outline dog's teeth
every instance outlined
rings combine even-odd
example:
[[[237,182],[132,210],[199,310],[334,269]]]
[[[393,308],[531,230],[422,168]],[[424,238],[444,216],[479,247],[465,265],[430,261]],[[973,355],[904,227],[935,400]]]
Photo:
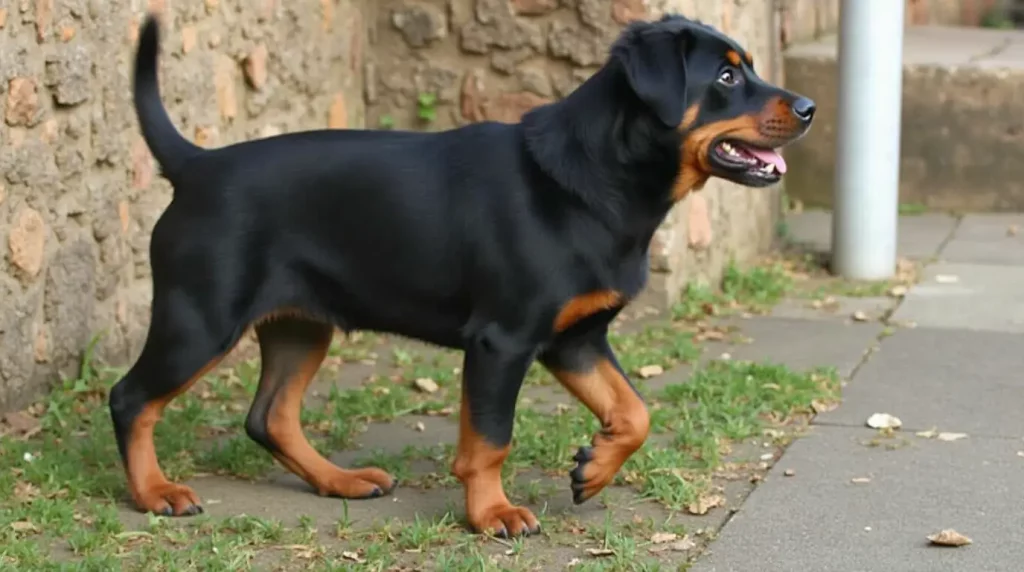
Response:
[[[764,172],[769,174],[773,173],[776,169],[775,165],[773,164],[766,164],[760,169]]]

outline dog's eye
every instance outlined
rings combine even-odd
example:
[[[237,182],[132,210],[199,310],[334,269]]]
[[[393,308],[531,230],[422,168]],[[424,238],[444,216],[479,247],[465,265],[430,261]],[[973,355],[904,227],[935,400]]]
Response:
[[[723,84],[728,86],[732,86],[737,83],[737,79],[736,75],[734,71],[730,69],[725,69],[719,74],[718,81]]]

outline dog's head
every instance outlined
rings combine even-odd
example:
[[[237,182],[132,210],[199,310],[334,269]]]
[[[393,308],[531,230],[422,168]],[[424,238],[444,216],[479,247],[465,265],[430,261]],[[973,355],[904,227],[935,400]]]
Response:
[[[732,39],[707,25],[674,14],[653,22],[636,22],[631,24],[612,48],[612,56],[622,64],[630,88],[647,110],[666,126],[678,130],[682,137],[682,177],[689,179],[689,188],[699,188],[708,177],[717,176],[749,187],[762,187],[777,183],[786,170],[786,164],[777,150],[803,136],[810,127],[815,110],[814,101],[765,82],[755,73],[753,57]]]

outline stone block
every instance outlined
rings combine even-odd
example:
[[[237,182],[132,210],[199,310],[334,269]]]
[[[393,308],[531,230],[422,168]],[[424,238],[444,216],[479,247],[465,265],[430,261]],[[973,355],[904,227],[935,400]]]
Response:
[[[914,27],[908,29],[905,36],[900,188],[900,201],[940,210],[983,212],[1024,210],[1024,165],[1015,151],[1024,144],[1024,123],[1011,118],[1019,117],[1024,99],[1024,39],[1019,32],[964,28]],[[806,137],[785,152],[791,165],[786,182],[787,193],[810,206],[831,207],[834,176],[837,99],[836,37],[828,36],[817,42],[792,47],[785,55],[787,87],[813,98],[818,104],[814,127]]]

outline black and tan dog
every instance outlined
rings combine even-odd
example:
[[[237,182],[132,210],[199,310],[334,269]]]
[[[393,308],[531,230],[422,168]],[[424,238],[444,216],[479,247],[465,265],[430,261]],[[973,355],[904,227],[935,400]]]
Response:
[[[289,134],[206,151],[191,144],[177,132],[161,103],[157,78],[158,25],[151,17],[143,26],[135,66],[135,104],[145,139],[174,190],[173,200],[153,230],[150,256],[153,280],[152,320],[145,346],[133,367],[110,393],[112,419],[134,501],[139,509],[172,516],[202,512],[196,492],[164,477],[154,448],[153,430],[168,402],[217,365],[251,325],[257,331],[263,374],[245,425],[248,435],[321,494],[359,499],[387,494],[397,483],[376,467],[346,471],[320,456],[304,437],[299,415],[304,392],[326,354],[334,328],[394,333],[465,352],[460,434],[453,470],[464,486],[468,522],[474,530],[513,536],[538,531],[539,522],[529,510],[509,503],[499,473],[509,451],[518,392],[529,365],[537,359],[601,420],[602,431],[577,453],[571,477],[574,501],[583,502],[603,489],[648,436],[648,413],[606,341],[609,322],[645,285],[651,236],[675,203],[715,175],[754,188],[778,182],[786,166],[775,149],[802,137],[812,121],[814,103],[763,81],[755,73],[751,56],[729,38],[699,22],[672,15],[658,21],[631,24],[615,43],[605,66],[564,100],[530,111],[519,124],[481,123],[434,134],[363,130],[328,130]]]

